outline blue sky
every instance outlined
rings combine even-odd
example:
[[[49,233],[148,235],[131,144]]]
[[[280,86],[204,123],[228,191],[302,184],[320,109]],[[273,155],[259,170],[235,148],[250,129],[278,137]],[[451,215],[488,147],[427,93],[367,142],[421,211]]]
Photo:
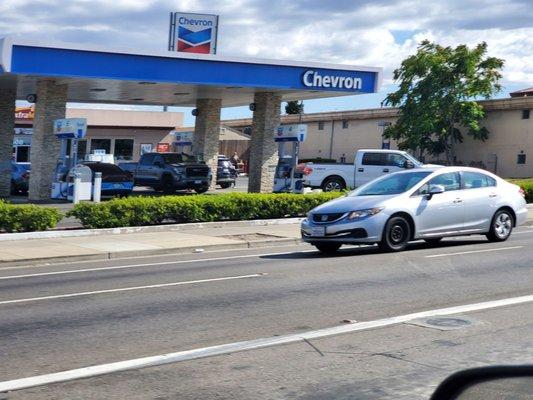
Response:
[[[219,14],[220,18],[218,54],[228,56],[254,57],[324,62],[384,67],[384,84],[378,94],[345,97],[305,102],[305,112],[314,112],[378,107],[387,93],[393,90],[392,72],[404,58],[416,51],[417,43],[426,38],[444,45],[457,45],[463,43],[472,46],[482,41],[488,42],[489,54],[506,60],[502,82],[504,90],[495,97],[506,97],[510,91],[533,86],[533,8],[530,0],[400,0],[338,0],[326,2],[322,0],[221,0],[216,2],[205,0],[2,0],[0,4],[0,36],[16,36],[29,39],[48,40],[150,51],[166,51],[169,11],[176,11]],[[247,117],[252,115],[246,107],[224,109],[223,118]],[[185,124],[191,126],[194,122],[189,109],[185,109]]]

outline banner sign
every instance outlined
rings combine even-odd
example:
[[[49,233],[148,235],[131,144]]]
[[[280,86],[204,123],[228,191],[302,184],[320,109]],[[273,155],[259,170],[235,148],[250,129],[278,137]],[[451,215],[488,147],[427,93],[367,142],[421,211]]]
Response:
[[[193,133],[192,131],[188,132],[182,132],[175,131],[171,132],[173,133],[176,139],[175,144],[179,146],[190,146],[192,145],[193,137]]]
[[[165,143],[161,142],[157,144],[156,151],[159,153],[165,153],[170,152],[170,143]]]
[[[168,46],[169,51],[203,54],[216,54],[216,50],[218,30],[218,15],[173,12],[170,15],[169,41]]]
[[[16,107],[15,112],[15,119],[22,120],[33,120],[34,118],[34,108],[32,107]]]
[[[85,137],[87,132],[87,120],[84,118],[69,118],[67,119],[58,119],[54,121],[54,127],[53,131],[56,136],[61,139],[69,138],[80,139]]]
[[[307,124],[294,124],[292,125],[283,125],[279,126],[275,133],[275,138],[274,138],[276,142],[280,142],[295,141],[302,142],[306,139],[307,131]]]

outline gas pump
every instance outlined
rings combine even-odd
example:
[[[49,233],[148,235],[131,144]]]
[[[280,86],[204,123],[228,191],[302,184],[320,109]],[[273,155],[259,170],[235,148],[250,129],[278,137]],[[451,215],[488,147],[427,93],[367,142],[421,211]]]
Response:
[[[303,193],[303,174],[297,170],[300,143],[305,140],[307,132],[307,125],[303,124],[296,125],[283,125],[278,128],[275,134],[275,140],[279,145],[278,149],[279,159],[275,174],[274,185],[274,192],[286,192]]]
[[[61,145],[60,156],[57,161],[54,179],[52,183],[51,198],[56,199],[66,199],[73,200],[75,173],[81,173],[83,177],[81,185],[83,186],[79,188],[80,200],[87,200],[87,185],[92,185],[91,181],[87,182],[87,171],[77,165],[78,140],[86,136],[87,124],[86,119],[82,118],[72,118],[68,119],[59,119],[54,121],[54,133],[57,139],[61,141]],[[88,199],[90,201],[90,193]]]

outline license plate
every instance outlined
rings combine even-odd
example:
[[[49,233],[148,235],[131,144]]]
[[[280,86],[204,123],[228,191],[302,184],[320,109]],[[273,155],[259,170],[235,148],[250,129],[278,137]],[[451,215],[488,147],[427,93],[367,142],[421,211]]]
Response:
[[[200,184],[203,182],[200,180],[195,180],[194,183],[196,184]]]
[[[325,227],[320,226],[318,227],[311,227],[311,236],[316,237],[326,236],[325,235]]]

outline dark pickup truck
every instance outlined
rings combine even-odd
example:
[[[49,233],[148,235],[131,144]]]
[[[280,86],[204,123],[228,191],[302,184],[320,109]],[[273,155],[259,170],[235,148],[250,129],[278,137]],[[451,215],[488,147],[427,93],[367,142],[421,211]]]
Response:
[[[204,163],[197,162],[196,158],[183,153],[144,153],[138,163],[123,163],[119,164],[120,168],[133,173],[135,185],[152,187],[155,191],[162,191],[167,194],[171,194],[178,190],[189,189],[193,189],[198,193],[203,193],[207,191],[212,178],[210,168]]]

